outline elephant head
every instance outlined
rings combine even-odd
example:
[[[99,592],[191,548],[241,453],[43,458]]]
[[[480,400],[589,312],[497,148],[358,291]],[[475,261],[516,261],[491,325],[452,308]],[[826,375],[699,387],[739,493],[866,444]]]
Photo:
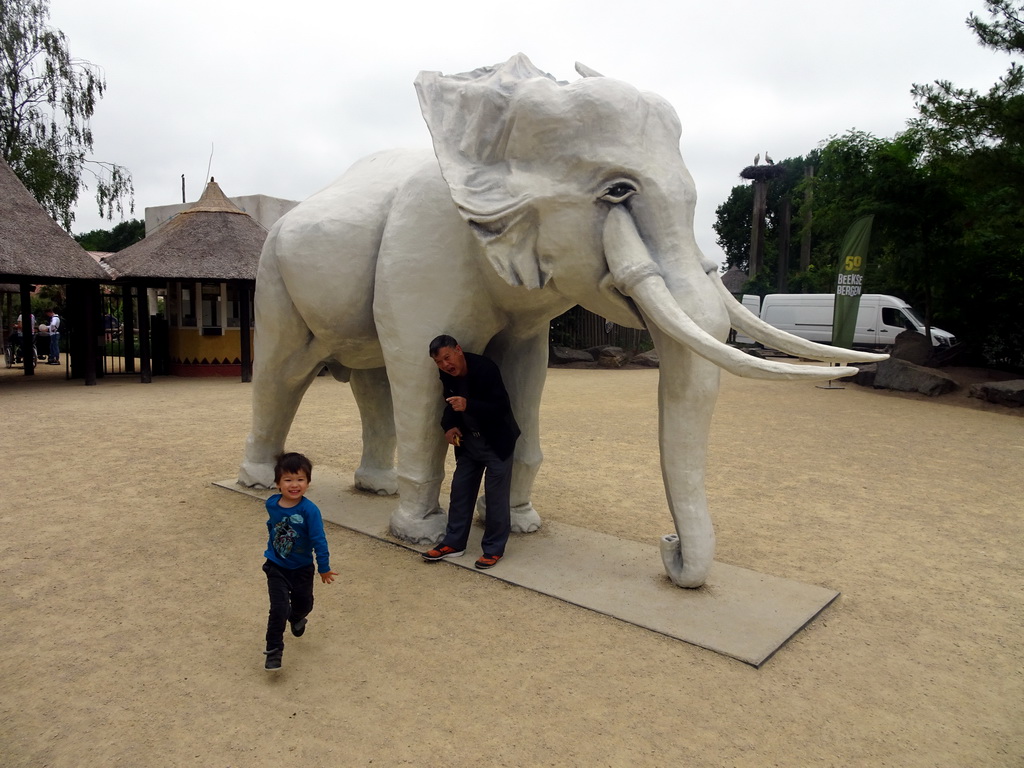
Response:
[[[724,343],[730,324],[770,346],[813,360],[842,362],[885,358],[811,343],[765,325],[733,299],[718,278],[717,265],[702,255],[694,237],[695,186],[679,152],[681,126],[675,111],[664,99],[576,65],[583,79],[570,83],[556,81],[519,53],[504,64],[454,76],[423,71],[415,84],[441,170],[455,205],[480,242],[491,267],[510,285],[556,292],[621,325],[649,328],[662,358],[660,400],[662,466],[668,500],[678,533],[662,542],[663,559],[672,581],[682,586],[700,586],[712,562],[714,538],[702,489],[707,430],[717,391],[719,366],[738,375],[763,378],[823,380],[853,374],[857,368],[796,365],[758,359]]]

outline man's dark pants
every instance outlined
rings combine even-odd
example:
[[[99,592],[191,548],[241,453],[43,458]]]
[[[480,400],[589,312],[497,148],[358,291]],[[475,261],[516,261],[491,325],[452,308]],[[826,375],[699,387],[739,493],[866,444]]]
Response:
[[[460,551],[465,550],[471,530],[474,508],[483,476],[486,504],[485,528],[482,540],[482,552],[487,555],[503,555],[506,543],[510,533],[510,494],[513,458],[500,459],[484,440],[467,433],[462,439],[462,444],[452,481],[446,533],[442,544]]]
[[[288,621],[295,622],[307,616],[312,609],[314,601],[313,591],[314,577],[314,564],[294,569],[284,568],[267,559],[263,566],[263,570],[267,576],[270,607],[266,637],[266,650],[271,651],[283,649],[284,645],[283,636]]]

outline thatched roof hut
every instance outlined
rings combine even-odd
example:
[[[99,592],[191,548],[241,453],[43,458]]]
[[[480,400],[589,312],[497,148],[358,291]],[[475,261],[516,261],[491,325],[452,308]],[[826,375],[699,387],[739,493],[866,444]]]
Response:
[[[106,275],[81,246],[48,215],[8,165],[0,158],[0,280],[36,283],[62,283],[72,280],[86,280],[97,281],[107,279]]]
[[[226,197],[212,177],[202,196],[197,202],[136,244],[102,259],[103,263],[116,279],[122,280],[255,280],[260,253],[268,233],[265,228]]]
[[[251,305],[259,258],[269,230],[226,197],[212,177],[198,201],[128,248],[101,258],[102,265],[118,283],[138,288],[140,305],[140,348],[143,360],[143,381],[149,381],[148,348],[142,345],[148,334],[145,288],[165,288],[167,317],[159,323],[166,328],[168,371],[174,375],[241,375],[243,381],[250,381],[252,340]]]
[[[732,266],[728,271],[721,276],[721,281],[729,292],[733,294],[741,294],[745,283],[749,280],[748,273],[741,271],[737,266]]]
[[[0,158],[0,280],[18,283],[21,313],[29,312],[31,284],[59,284],[67,286],[67,306],[61,308],[64,319],[61,329],[62,342],[67,348],[71,376],[84,378],[86,385],[96,384],[97,369],[95,358],[88,348],[86,340],[93,337],[100,281],[108,279],[106,273],[71,236],[50,217],[5,161]],[[24,373],[30,377],[35,369],[30,353],[31,336],[26,334],[23,341]],[[77,326],[79,333],[75,336],[64,329]]]

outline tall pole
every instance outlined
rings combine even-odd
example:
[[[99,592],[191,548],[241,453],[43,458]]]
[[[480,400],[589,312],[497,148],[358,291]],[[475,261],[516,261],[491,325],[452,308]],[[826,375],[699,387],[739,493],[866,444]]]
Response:
[[[779,216],[779,250],[777,268],[777,292],[786,293],[788,288],[789,256],[791,237],[790,233],[791,225],[791,199],[787,194],[781,202]]]
[[[144,285],[137,286],[138,296],[139,334],[141,374],[141,383],[152,383],[152,357],[150,327],[150,317],[148,299],[148,292]]]
[[[24,375],[31,376],[35,374],[35,340],[34,335],[35,331],[31,308],[31,291],[30,284],[23,281],[20,285],[20,295],[22,334],[22,357],[24,365]]]
[[[252,382],[252,359],[251,326],[251,313],[250,304],[252,292],[247,281],[238,281],[236,294],[239,298],[240,306],[239,312],[240,318],[240,336],[241,382]]]
[[[806,187],[803,214],[800,256],[800,271],[805,272],[809,269],[811,253],[811,236],[813,200],[813,188],[814,168],[811,164],[805,167],[805,179],[808,183]]]
[[[750,249],[748,263],[748,278],[754,280],[763,266],[765,239],[765,219],[767,203],[768,185],[771,180],[784,175],[785,171],[783,166],[774,164],[765,152],[765,157],[769,164],[759,164],[760,155],[755,156],[755,164],[742,169],[740,176],[753,182],[753,202]]]
[[[766,210],[767,194],[767,182],[763,180],[756,180],[753,185],[754,192],[748,274],[751,280],[756,278],[763,264],[764,244],[764,222]]]

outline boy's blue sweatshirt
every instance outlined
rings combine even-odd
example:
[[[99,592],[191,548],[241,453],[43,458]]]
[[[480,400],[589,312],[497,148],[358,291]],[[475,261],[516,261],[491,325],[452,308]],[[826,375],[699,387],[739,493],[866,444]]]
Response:
[[[282,494],[275,494],[266,501],[268,516],[267,524],[269,536],[265,557],[284,568],[294,569],[312,564],[314,551],[316,555],[317,572],[322,573],[330,572],[329,552],[320,511],[317,506],[305,497],[295,507],[283,508],[278,504]]]

